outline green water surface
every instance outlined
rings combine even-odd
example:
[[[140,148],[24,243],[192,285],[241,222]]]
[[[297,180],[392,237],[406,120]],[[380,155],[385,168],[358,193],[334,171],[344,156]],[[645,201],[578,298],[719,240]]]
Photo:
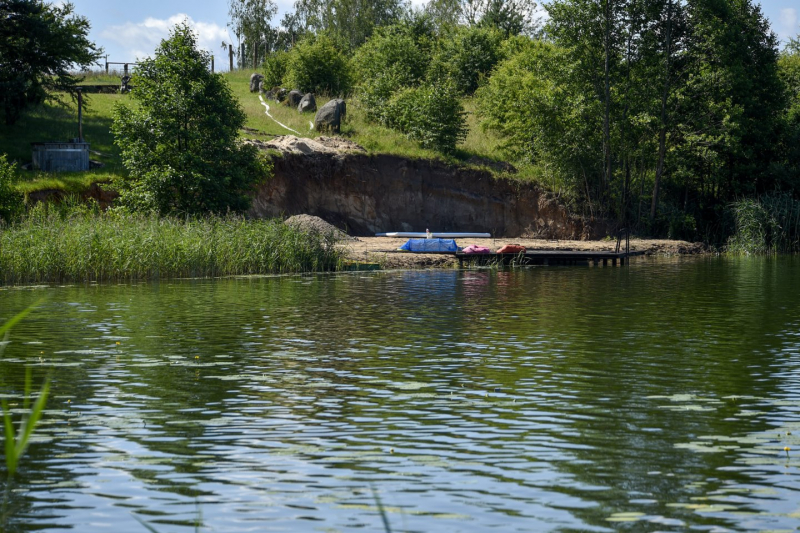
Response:
[[[148,531],[136,518],[158,531],[384,531],[374,494],[378,495],[393,531],[423,532],[538,531],[796,531],[800,522],[800,257],[635,260],[628,268],[549,267],[504,271],[419,271],[55,287],[0,288],[0,324],[44,296],[39,308],[13,329],[0,363],[0,393],[20,413],[26,368],[32,368],[35,384],[51,378],[51,394],[44,420],[8,494],[0,531]]]

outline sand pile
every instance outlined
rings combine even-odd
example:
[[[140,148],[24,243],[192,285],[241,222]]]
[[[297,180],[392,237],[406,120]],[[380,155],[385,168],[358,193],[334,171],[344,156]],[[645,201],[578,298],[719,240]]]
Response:
[[[254,145],[260,149],[264,150],[271,149],[286,153],[294,153],[307,155],[322,154],[335,154],[345,152],[366,152],[363,148],[354,142],[345,139],[334,137],[326,137],[322,136],[315,139],[297,137],[292,135],[286,135],[284,136],[279,136],[272,140],[268,141],[264,141],[248,139],[246,143]]]
[[[285,224],[305,232],[309,232],[319,233],[323,235],[332,235],[336,240],[359,241],[355,238],[348,235],[343,231],[319,217],[306,214],[301,214],[292,216],[284,221]]]

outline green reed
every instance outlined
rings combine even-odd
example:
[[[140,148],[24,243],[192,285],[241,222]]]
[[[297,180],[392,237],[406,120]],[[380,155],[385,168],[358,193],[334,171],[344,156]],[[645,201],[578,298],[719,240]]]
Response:
[[[800,201],[785,193],[773,193],[757,199],[746,199],[736,203],[731,206],[736,232],[728,239],[727,251],[739,254],[793,253],[800,251]]]
[[[7,477],[0,516],[0,531],[4,530],[9,518],[8,507],[12,482],[20,461],[28,447],[35,428],[42,416],[49,393],[49,379],[45,381],[35,401],[31,407],[32,384],[30,367],[26,371],[22,411],[22,418],[16,431],[12,419],[12,410],[5,398],[0,403],[3,416],[3,426],[4,452]],[[0,326],[0,333],[5,341],[11,328],[28,314],[38,304],[34,305],[19,313]],[[0,355],[3,354],[5,344],[0,344]]]
[[[275,220],[249,220],[235,216],[196,218],[178,218],[120,212],[94,213],[86,209],[75,209],[63,214],[39,204],[25,219],[0,231],[0,280],[1,284],[77,281],[140,280],[229,276],[234,275],[302,272],[334,270],[340,265],[341,254],[333,235],[303,232]]]

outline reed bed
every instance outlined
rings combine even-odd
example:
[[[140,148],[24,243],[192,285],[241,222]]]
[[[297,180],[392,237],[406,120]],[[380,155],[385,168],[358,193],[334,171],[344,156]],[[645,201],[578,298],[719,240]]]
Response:
[[[341,253],[336,245],[336,236],[298,230],[275,220],[249,220],[235,216],[181,219],[120,212],[97,213],[77,212],[65,214],[36,208],[24,220],[0,230],[0,283],[7,284],[50,282],[148,280],[171,278],[204,278],[237,275],[305,272],[335,270],[340,265]]]
[[[728,239],[727,251],[736,254],[800,253],[800,201],[785,193],[772,193],[757,199],[746,199],[733,204],[732,210],[735,227],[735,233]]]

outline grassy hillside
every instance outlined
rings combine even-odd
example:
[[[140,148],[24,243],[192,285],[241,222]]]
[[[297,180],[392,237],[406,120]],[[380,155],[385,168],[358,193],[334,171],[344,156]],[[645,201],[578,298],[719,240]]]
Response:
[[[51,189],[79,192],[95,181],[109,181],[114,175],[124,175],[125,171],[110,131],[113,107],[118,103],[132,103],[130,96],[115,94],[90,94],[83,115],[83,136],[91,145],[91,159],[105,164],[103,168],[82,173],[49,173],[20,170],[18,188],[23,192]],[[387,153],[416,158],[434,158],[462,164],[475,164],[484,161],[499,161],[498,149],[501,139],[480,130],[471,100],[465,100],[470,131],[465,142],[454,156],[447,157],[435,152],[421,148],[417,143],[394,131],[368,122],[356,102],[348,101],[348,118],[342,129],[341,135],[358,143],[373,153]],[[20,164],[30,163],[31,157],[31,142],[65,141],[78,136],[77,115],[77,103],[67,99],[66,105],[46,104],[30,110],[13,126],[0,125],[0,153],[5,153]],[[276,135],[295,134],[268,117],[258,95],[249,92],[249,70],[224,74],[247,115],[246,130],[242,131],[242,137],[266,140]],[[269,100],[270,112],[275,119],[295,130],[305,137],[315,137],[320,134],[309,127],[315,117],[313,113],[301,114],[294,109]],[[88,76],[84,84],[118,83],[119,79],[112,75],[107,76],[103,73]],[[521,179],[531,179],[530,170],[523,167],[517,177]],[[330,99],[321,95],[316,101],[319,108]]]

